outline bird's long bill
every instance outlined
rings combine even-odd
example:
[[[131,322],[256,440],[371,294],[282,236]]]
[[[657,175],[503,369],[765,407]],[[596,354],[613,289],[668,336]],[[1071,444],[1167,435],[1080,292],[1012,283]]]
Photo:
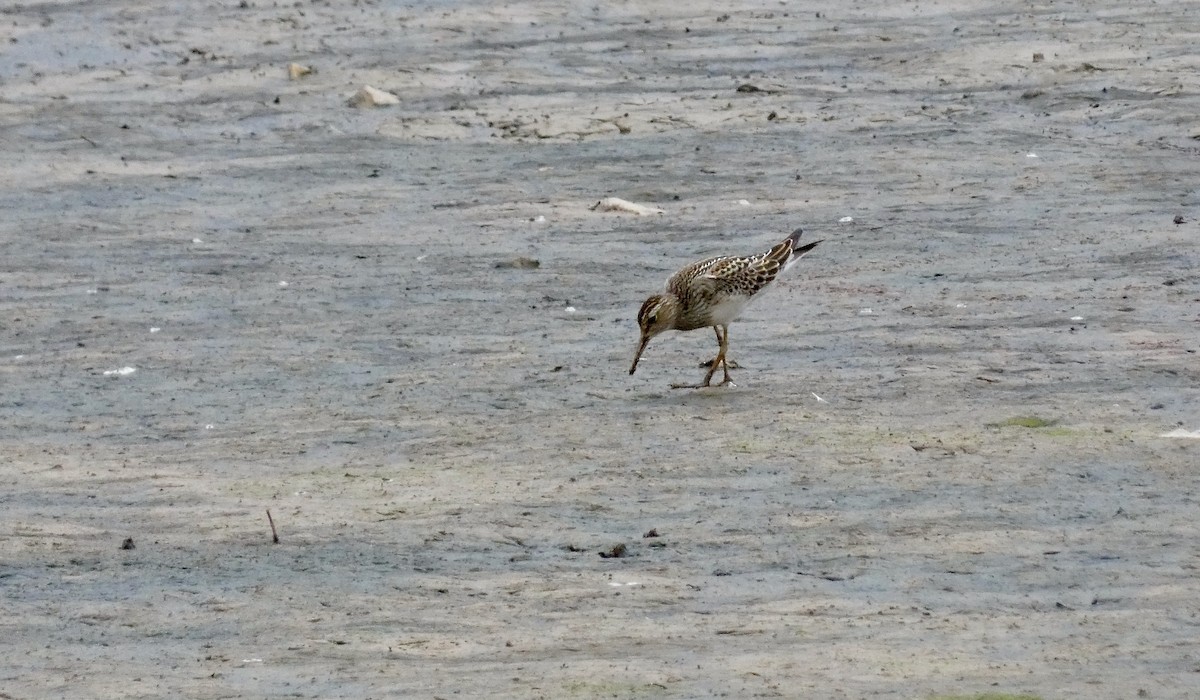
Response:
[[[651,337],[643,334],[640,341],[629,372],[630,376],[634,374],[641,356],[645,349]]]

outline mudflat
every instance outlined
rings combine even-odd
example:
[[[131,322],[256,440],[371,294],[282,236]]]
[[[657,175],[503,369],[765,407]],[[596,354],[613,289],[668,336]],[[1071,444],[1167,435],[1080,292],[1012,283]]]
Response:
[[[1197,474],[1200,421],[1200,9],[1193,3],[857,2],[661,3],[63,2],[7,4],[0,13],[0,569],[4,698],[875,697],[1190,698],[1200,689]],[[763,251],[797,227],[824,241],[729,329],[735,387],[684,392],[669,384],[699,380],[717,344],[708,330],[656,337],[631,378],[637,308],[675,269],[702,257]],[[645,215],[591,207],[608,196],[663,210]],[[349,105],[365,85],[396,97],[390,106]]]

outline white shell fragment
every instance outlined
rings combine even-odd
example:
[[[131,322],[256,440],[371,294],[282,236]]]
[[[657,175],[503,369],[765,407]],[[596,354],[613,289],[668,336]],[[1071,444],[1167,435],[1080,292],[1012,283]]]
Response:
[[[399,104],[400,100],[396,95],[367,85],[360,89],[348,102],[349,106],[361,108],[383,106]]]
[[[1181,428],[1176,429],[1168,432],[1161,435],[1161,437],[1168,438],[1200,439],[1200,430],[1192,431],[1185,430]]]
[[[136,372],[135,368],[130,366],[126,366],[118,369],[108,370],[103,371],[103,375],[108,376],[124,376]]]
[[[617,211],[633,213],[642,216],[652,214],[660,214],[665,213],[663,209],[637,204],[626,200],[615,197],[607,197],[599,201],[589,209],[591,210],[608,211]]]
[[[839,223],[851,223],[854,221],[853,217],[849,216],[844,216],[839,219]]]
[[[313,69],[307,66],[292,62],[288,64],[287,68],[289,79],[294,81],[313,73]]]

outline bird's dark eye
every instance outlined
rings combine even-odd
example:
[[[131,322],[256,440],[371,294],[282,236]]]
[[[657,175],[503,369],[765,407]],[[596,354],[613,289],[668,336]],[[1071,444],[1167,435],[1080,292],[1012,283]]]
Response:
[[[648,317],[647,321],[649,325],[653,325],[655,324],[657,319],[657,314],[653,314]]]

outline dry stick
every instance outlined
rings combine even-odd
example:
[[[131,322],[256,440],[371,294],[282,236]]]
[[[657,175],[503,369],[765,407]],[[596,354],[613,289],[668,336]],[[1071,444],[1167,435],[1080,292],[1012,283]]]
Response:
[[[272,533],[272,542],[277,545],[280,542],[273,519],[268,508],[266,512],[271,529]]]

